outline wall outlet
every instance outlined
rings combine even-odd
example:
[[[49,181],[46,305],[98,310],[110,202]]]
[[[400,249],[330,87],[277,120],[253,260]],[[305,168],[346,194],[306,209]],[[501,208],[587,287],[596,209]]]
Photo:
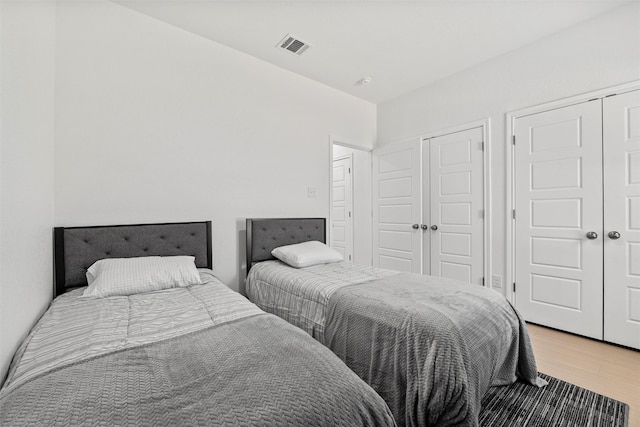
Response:
[[[308,198],[316,198],[317,196],[317,187],[309,186],[308,187]]]
[[[492,288],[496,288],[501,289],[502,287],[502,276],[498,275],[492,275],[492,280],[491,284]]]

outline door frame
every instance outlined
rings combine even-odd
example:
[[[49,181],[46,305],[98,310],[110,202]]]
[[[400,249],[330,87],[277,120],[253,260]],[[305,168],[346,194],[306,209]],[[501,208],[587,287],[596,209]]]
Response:
[[[491,207],[492,203],[491,170],[491,121],[490,117],[445,128],[423,134],[420,138],[420,145],[422,152],[422,161],[429,161],[429,150],[424,150],[425,143],[430,139],[480,127],[482,128],[484,145],[483,154],[483,235],[483,260],[484,286],[491,288],[492,264],[492,257],[493,237],[491,233]],[[425,200],[423,188],[422,193],[422,224],[430,224],[430,213],[429,200]],[[423,252],[423,258],[425,257],[424,252],[430,253],[430,250]],[[423,266],[425,260],[422,260]]]
[[[526,116],[602,98],[613,95],[640,89],[640,80],[587,92],[581,94],[544,103],[512,111],[506,113],[505,129],[506,160],[505,181],[506,187],[505,192],[507,200],[505,215],[505,234],[506,238],[505,257],[506,278],[504,282],[505,296],[511,303],[515,304],[515,295],[513,289],[515,266],[514,250],[515,246],[515,222],[512,215],[514,209],[515,193],[514,195],[515,163],[514,159],[515,153],[513,141],[515,134],[515,125],[516,119]]]
[[[355,260],[356,244],[355,240],[356,232],[356,226],[355,219],[361,216],[368,219],[369,223],[369,231],[373,231],[373,208],[372,204],[373,182],[372,178],[373,162],[372,148],[346,142],[347,140],[333,135],[329,135],[329,163],[328,167],[329,171],[329,197],[328,204],[329,208],[328,223],[331,224],[333,193],[333,174],[334,144],[343,147],[368,153],[369,159],[368,165],[370,178],[368,184],[368,202],[366,207],[367,211],[356,213],[356,203],[352,193],[352,209],[353,213],[352,218],[352,241],[354,258]],[[356,169],[354,165],[354,158],[352,155],[352,191],[355,186]],[[369,243],[368,265],[372,265],[373,259],[373,251],[372,242]],[[331,242],[331,227],[327,227],[327,242]]]

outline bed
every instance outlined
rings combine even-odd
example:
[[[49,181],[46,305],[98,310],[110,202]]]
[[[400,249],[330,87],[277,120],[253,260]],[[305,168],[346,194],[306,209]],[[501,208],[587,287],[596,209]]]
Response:
[[[275,314],[303,330],[330,349],[383,397],[391,409],[399,426],[461,425],[476,426],[482,397],[490,386],[511,384],[518,379],[534,386],[544,386],[545,382],[539,378],[526,326],[516,311],[501,294],[483,287],[446,279],[355,265],[344,261],[294,268],[272,256],[273,249],[308,242],[325,242],[326,222],[324,218],[274,218],[268,219],[247,219],[247,268],[246,293],[250,300],[265,311]]]
[[[323,426],[328,425],[391,426],[395,423],[385,402],[332,353],[303,332],[278,317],[266,313],[220,282],[212,273],[211,222],[55,228],[55,300],[16,352],[0,394],[0,425],[198,425]],[[164,282],[163,274],[173,275],[177,267],[165,271],[166,261],[174,261],[187,269],[179,272],[180,277],[188,275],[198,283],[134,293],[127,287],[127,292],[114,288],[113,266],[135,266],[135,272],[126,269],[123,278],[129,287],[134,277],[148,274],[145,265],[150,262],[151,286]],[[121,292],[115,295],[85,296],[94,287],[101,292]]]

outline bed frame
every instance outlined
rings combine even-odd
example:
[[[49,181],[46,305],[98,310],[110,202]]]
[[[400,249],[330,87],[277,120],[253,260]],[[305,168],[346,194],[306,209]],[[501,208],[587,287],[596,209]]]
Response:
[[[326,218],[264,218],[260,219],[246,219],[246,250],[247,274],[254,263],[275,259],[270,252],[275,248],[281,246],[316,240],[326,243]]]
[[[149,224],[72,227],[54,227],[54,298],[74,288],[87,285],[86,271],[95,261],[106,258],[123,258],[147,256],[172,256],[185,255],[194,256],[196,268],[212,268],[211,221],[196,222],[164,223]]]

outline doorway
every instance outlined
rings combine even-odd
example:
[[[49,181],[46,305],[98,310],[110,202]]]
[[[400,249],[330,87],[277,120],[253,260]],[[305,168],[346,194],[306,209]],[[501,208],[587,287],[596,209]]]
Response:
[[[372,223],[371,204],[371,154],[370,150],[332,139],[331,144],[330,189],[331,193],[330,202],[329,234],[328,239],[330,246],[343,254],[345,260],[361,265],[372,265],[371,249],[372,245],[371,236]]]

